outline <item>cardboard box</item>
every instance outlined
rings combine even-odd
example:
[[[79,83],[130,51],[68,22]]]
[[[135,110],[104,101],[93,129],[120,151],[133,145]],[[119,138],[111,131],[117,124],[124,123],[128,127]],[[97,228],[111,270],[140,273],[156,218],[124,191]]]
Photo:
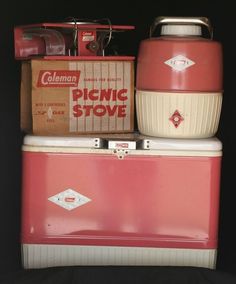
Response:
[[[21,126],[22,130],[36,134],[43,135],[70,135],[86,133],[117,133],[132,132],[134,127],[134,69],[132,57],[121,57],[117,58],[111,57],[97,57],[93,60],[66,60],[34,59],[22,62],[21,87]]]

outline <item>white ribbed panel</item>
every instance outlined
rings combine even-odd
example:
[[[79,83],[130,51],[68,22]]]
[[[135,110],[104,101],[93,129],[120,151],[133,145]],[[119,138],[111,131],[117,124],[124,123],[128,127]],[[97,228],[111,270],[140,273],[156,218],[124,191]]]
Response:
[[[217,250],[213,249],[184,249],[162,248],[127,247],[94,246],[59,245],[23,244],[22,247],[22,260],[24,268],[39,268],[61,266],[90,265],[138,265],[161,266],[189,266],[202,267],[214,269],[216,264],[216,260]]]
[[[179,138],[205,138],[214,136],[218,129],[222,102],[222,93],[176,93],[158,92],[142,91],[138,90],[136,94],[136,105],[138,125],[139,130],[142,134],[160,137]],[[177,109],[183,119],[177,128],[175,127],[170,118]]]

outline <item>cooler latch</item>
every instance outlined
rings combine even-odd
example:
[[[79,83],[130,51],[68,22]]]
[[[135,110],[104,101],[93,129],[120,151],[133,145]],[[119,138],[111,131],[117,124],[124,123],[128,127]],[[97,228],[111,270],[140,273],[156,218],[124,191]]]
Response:
[[[135,150],[136,148],[136,141],[118,140],[111,140],[109,141],[108,142],[108,149],[112,149],[114,154],[119,158],[117,159],[124,159],[125,156],[129,154],[130,150]]]

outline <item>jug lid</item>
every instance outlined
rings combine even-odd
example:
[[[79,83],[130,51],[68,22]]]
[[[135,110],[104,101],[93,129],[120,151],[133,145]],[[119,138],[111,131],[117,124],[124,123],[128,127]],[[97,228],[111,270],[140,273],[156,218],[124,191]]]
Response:
[[[200,36],[202,35],[202,31],[200,26],[195,25],[191,25],[181,24],[176,25],[170,24],[172,25],[162,25],[161,30],[161,35],[181,36]]]
[[[161,16],[156,18],[150,28],[149,36],[152,37],[154,32],[157,28],[157,27],[161,25],[161,35],[166,35],[187,36],[201,36],[202,34],[202,29],[200,28],[206,27],[209,33],[209,37],[212,41],[213,37],[213,30],[210,22],[208,18],[204,17],[169,17]]]

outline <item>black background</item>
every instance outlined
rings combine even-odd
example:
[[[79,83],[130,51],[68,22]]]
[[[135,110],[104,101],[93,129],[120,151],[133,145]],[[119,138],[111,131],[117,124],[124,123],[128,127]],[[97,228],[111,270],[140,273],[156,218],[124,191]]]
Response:
[[[235,86],[236,82],[235,69],[236,62],[235,58],[236,50],[236,28],[233,4],[226,1],[177,1],[157,0],[153,1],[141,0],[139,4],[134,1],[96,1],[92,0],[68,1],[14,1],[6,0],[4,6],[0,8],[0,134],[0,254],[0,273],[13,271],[20,268],[20,235],[21,169],[21,147],[23,135],[19,125],[20,121],[19,112],[20,62],[14,59],[13,29],[16,25],[46,22],[62,21],[69,16],[84,18],[97,19],[107,17],[115,24],[130,24],[136,26],[136,30],[123,37],[121,44],[129,55],[137,55],[139,42],[148,36],[149,27],[156,16],[205,16],[210,18],[214,28],[214,38],[223,43],[224,57],[224,96],[220,124],[217,136],[223,143],[223,153],[221,188],[220,211],[219,242],[217,269],[223,271],[236,274],[236,238],[234,234],[236,214],[235,195],[236,187],[235,183],[236,139],[236,130],[235,123],[236,113]]]

